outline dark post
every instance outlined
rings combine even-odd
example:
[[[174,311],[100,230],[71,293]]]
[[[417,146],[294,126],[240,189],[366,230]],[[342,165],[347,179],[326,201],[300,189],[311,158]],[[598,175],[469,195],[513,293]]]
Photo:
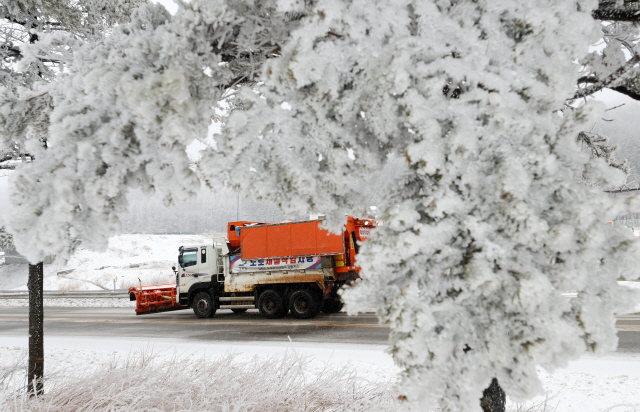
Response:
[[[493,378],[489,387],[483,391],[483,396],[480,400],[481,405],[483,412],[505,412],[506,397],[504,392],[500,386],[497,379]]]
[[[43,334],[44,315],[43,308],[43,262],[33,265],[29,263],[29,276],[28,280],[29,300],[29,343],[28,366],[28,391],[31,396],[43,394],[44,357]]]

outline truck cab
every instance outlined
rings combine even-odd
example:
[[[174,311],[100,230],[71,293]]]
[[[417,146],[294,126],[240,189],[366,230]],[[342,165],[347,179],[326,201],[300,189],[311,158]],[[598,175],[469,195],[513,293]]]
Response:
[[[195,292],[199,289],[204,289],[217,288],[219,284],[223,283],[226,274],[228,274],[228,259],[223,258],[228,256],[229,250],[226,240],[223,238],[214,238],[212,244],[195,246],[180,246],[178,260],[179,265],[176,271],[176,282],[177,294],[180,304],[185,305],[190,305],[193,300]]]

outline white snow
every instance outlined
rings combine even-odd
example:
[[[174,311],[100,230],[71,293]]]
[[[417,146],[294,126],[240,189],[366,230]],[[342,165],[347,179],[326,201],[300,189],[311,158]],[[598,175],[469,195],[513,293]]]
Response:
[[[113,356],[124,356],[130,353],[152,352],[160,360],[165,360],[173,356],[184,357],[203,355],[207,357],[216,357],[231,353],[237,354],[238,359],[250,360],[257,356],[263,358],[274,356],[282,356],[291,351],[312,359],[310,372],[319,372],[329,363],[337,369],[353,366],[358,372],[360,376],[372,380],[393,379],[399,370],[394,365],[390,355],[385,353],[386,345],[360,345],[283,342],[239,342],[221,343],[217,342],[205,343],[195,342],[185,345],[184,340],[170,339],[156,339],[152,341],[141,339],[105,339],[48,337],[45,341],[45,365],[66,364],[70,370],[86,369],[87,365],[107,365]],[[0,354],[0,365],[6,365],[27,347],[27,336],[23,338],[3,338]]]
[[[640,354],[611,354],[603,357],[585,356],[577,361],[571,362],[567,368],[558,370],[553,373],[548,373],[538,367],[538,374],[544,385],[551,406],[557,405],[557,411],[573,412],[618,410],[623,411],[632,411],[640,409],[640,400],[637,394],[637,389],[640,385]],[[545,397],[539,397],[535,399],[539,401]]]
[[[176,279],[171,267],[176,266],[179,246],[207,244],[214,235],[158,235],[130,234],[110,238],[108,249],[102,253],[94,252],[80,247],[71,257],[67,263],[55,262],[44,267],[45,278],[44,283],[44,290],[88,290],[113,289],[116,278],[116,289],[124,289],[138,285],[138,277],[144,285],[166,283],[173,283]],[[0,265],[0,289],[26,289],[28,265]]]
[[[399,371],[382,345],[351,345],[343,344],[251,342],[210,343],[196,342],[185,345],[183,341],[166,338],[150,340],[115,338],[103,339],[50,337],[45,340],[45,364],[47,375],[53,379],[68,378],[111,369],[115,359],[124,360],[132,354],[136,357],[152,355],[152,361],[159,364],[169,362],[176,357],[183,360],[201,357],[212,360],[223,358],[231,353],[239,362],[249,362],[298,355],[306,359],[305,373],[308,379],[328,371],[355,373],[358,378],[383,383],[391,392]],[[549,411],[576,412],[618,410],[631,411],[640,409],[640,401],[637,396],[637,389],[640,385],[640,354],[611,354],[603,357],[586,356],[564,368],[549,374],[539,367],[538,374],[547,392],[546,400]],[[26,336],[18,338],[3,338],[0,348],[0,374],[15,364],[17,359],[25,363],[27,340]],[[543,403],[546,397],[542,396],[525,403],[524,407]],[[509,411],[523,406],[509,402]],[[533,411],[543,411],[540,407]]]
[[[129,307],[135,309],[136,301],[130,301],[129,298],[96,298],[94,299],[66,298],[60,299],[44,299],[43,303],[45,307],[73,307],[124,308]],[[28,307],[28,299],[0,299],[0,307]]]
[[[48,394],[59,402],[60,397],[75,398],[72,392],[82,392],[90,401],[119,402],[119,410],[126,404],[140,406],[140,402],[166,405],[166,393],[157,393],[162,390],[177,392],[186,399],[187,407],[166,407],[171,410],[203,410],[203,397],[225,398],[232,408],[224,408],[224,402],[207,404],[206,410],[274,410],[267,405],[274,400],[279,406],[275,410],[301,410],[300,405],[286,408],[285,404],[302,402],[306,408],[308,395],[310,404],[319,397],[345,404],[341,408],[328,410],[349,410],[349,393],[361,410],[391,411],[399,409],[389,383],[395,379],[395,371],[390,358],[379,346],[357,345],[352,347],[320,345],[242,344],[192,344],[164,339],[151,342],[114,339],[105,340],[53,338],[46,340],[45,359],[49,389]],[[5,339],[0,349],[0,393],[4,387],[19,387],[24,380],[24,368],[16,364],[16,359],[25,364],[26,338]],[[238,379],[227,360],[231,355],[241,377],[240,387],[233,389],[234,380]],[[245,406],[257,401],[266,403],[259,409],[249,408]],[[131,381],[135,381],[134,399],[126,399],[131,393]],[[40,410],[32,403],[18,410]],[[8,371],[14,371],[9,381],[2,379]],[[83,410],[104,410],[87,405]],[[3,403],[0,396],[0,407],[11,403]],[[76,410],[65,404],[67,410]],[[167,374],[158,381],[157,376]],[[179,385],[186,385],[184,392]],[[128,410],[138,410],[130,406]]]

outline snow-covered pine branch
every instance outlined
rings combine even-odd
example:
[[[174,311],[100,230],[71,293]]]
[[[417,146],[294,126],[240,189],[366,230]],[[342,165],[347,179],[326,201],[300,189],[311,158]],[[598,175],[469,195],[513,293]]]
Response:
[[[74,50],[85,42],[101,39],[110,26],[128,21],[131,10],[147,0],[89,0],[80,2],[68,0],[59,1],[23,0],[11,0],[0,3],[0,168],[12,169],[25,160],[30,161],[34,158],[27,147],[46,145],[49,123],[49,114],[53,106],[52,97],[49,93],[50,82],[63,73],[67,64],[72,63]]]
[[[255,80],[264,61],[276,55],[280,43],[297,17],[277,12],[274,4],[250,5],[244,2],[195,1],[183,4],[174,18],[160,5],[144,5],[131,14],[131,23],[118,25],[102,40],[84,44],[75,50],[73,63],[49,90],[53,102],[47,136],[47,151],[39,147],[28,148],[38,161],[16,169],[11,195],[15,213],[9,220],[18,247],[33,262],[49,254],[67,258],[81,239],[86,247],[100,249],[106,246],[108,237],[120,232],[119,216],[127,207],[126,195],[132,187],[162,194],[167,205],[195,196],[201,184],[191,166],[184,148],[197,136],[205,137],[217,102],[224,96],[228,87]],[[222,185],[222,170],[214,182]]]
[[[598,6],[592,13],[593,17],[598,20],[609,21],[634,22],[640,21],[640,0],[598,0]]]
[[[630,170],[627,160],[620,161],[616,160],[615,153],[618,150],[619,146],[610,144],[608,137],[596,133],[586,132],[583,131],[578,134],[577,141],[581,148],[590,154],[591,158],[601,158],[609,165],[622,171],[628,176]]]
[[[67,0],[53,1],[31,0],[9,0],[0,4],[0,50],[2,73],[0,77],[0,84],[6,87],[31,86],[36,82],[51,81],[72,58],[73,49],[84,42],[102,38],[111,26],[128,21],[131,12],[147,0],[87,0],[81,1]]]
[[[129,8],[147,0],[62,0],[58,1],[38,0],[7,0],[0,5],[0,153],[14,161],[5,161],[1,166],[11,167],[17,159],[23,160],[27,158],[32,161],[40,156],[49,145],[50,116],[55,100],[51,83],[65,73],[65,66],[73,59],[75,50],[88,41],[95,41],[103,37],[109,27],[129,20]],[[29,361],[27,385],[32,395],[41,395],[44,389],[43,303],[42,299],[43,277],[43,255],[30,254],[29,277]],[[42,216],[42,202],[36,199],[50,187],[22,176],[23,185],[15,184],[11,187],[17,195],[12,202],[18,214],[33,212]],[[42,240],[50,245],[52,240],[47,233],[40,232],[18,244],[22,250],[30,250],[33,243]],[[66,167],[65,160],[55,165],[57,169]],[[31,162],[21,164],[26,168],[34,166]],[[58,194],[65,196],[64,190]],[[25,157],[22,148],[28,153]]]
[[[640,32],[637,23],[614,21],[603,21],[601,25],[602,38],[592,47],[592,51],[581,61],[583,74],[578,80],[578,89],[573,95],[572,100],[589,96],[606,88],[619,92],[636,100],[640,100],[640,86],[638,85],[640,72],[640,56],[637,50],[637,43],[640,38]]]

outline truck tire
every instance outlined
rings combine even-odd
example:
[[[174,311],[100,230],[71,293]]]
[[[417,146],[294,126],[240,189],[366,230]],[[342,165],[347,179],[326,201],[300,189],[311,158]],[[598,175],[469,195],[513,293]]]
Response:
[[[290,311],[296,318],[303,319],[307,319],[315,317],[320,312],[320,301],[307,289],[300,289],[293,292],[290,298],[289,305]]]
[[[198,292],[195,296],[192,303],[192,307],[195,314],[198,318],[206,318],[211,317],[216,313],[216,309],[213,303],[213,300],[210,294],[206,292]]]
[[[322,310],[325,313],[330,314],[339,312],[343,308],[344,304],[341,300],[333,299],[327,299],[323,301]]]
[[[268,289],[260,294],[258,301],[258,308],[263,317],[270,319],[275,319],[283,316],[283,301],[281,295],[273,289]]]
[[[243,313],[247,311],[247,309],[239,308],[235,308],[237,309],[231,309],[233,313],[238,314],[239,314]]]

